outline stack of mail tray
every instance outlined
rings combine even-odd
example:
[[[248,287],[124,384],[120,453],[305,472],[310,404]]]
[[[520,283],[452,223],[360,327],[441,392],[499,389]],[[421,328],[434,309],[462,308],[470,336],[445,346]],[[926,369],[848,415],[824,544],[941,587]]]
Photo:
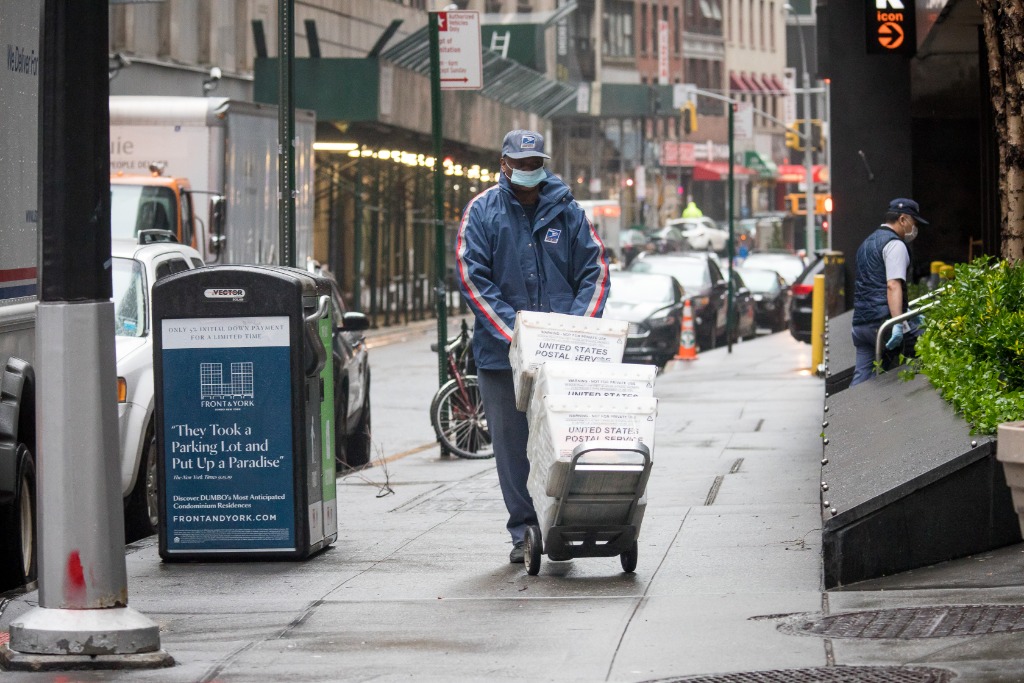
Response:
[[[527,450],[531,466],[527,484],[543,535],[552,526],[559,498],[565,493],[566,480],[571,470],[572,449],[581,444],[592,441],[615,442],[628,450],[638,442],[643,443],[653,455],[657,402],[653,397],[631,398],[604,398],[545,395],[531,409],[530,431]],[[590,495],[635,493],[636,476],[616,476],[615,465],[643,465],[643,457],[637,451],[602,451],[587,455],[578,463],[596,466],[575,471],[571,494]],[[573,508],[583,517],[577,519],[563,519],[561,524],[602,525],[640,524],[646,504],[646,493],[638,501],[633,519],[625,520],[630,503],[585,506]]]
[[[545,362],[558,360],[579,361],[600,364],[621,364],[628,331],[628,322],[598,318],[528,311],[519,311],[516,317],[509,357],[513,372],[517,409],[526,412],[532,393],[532,386],[537,368]]]
[[[545,396],[559,396],[571,398],[649,398],[654,396],[654,386],[658,370],[657,366],[634,364],[597,364],[580,361],[550,361],[538,366],[533,384],[533,392],[527,412],[528,419],[531,425],[539,419],[537,414],[543,405],[541,399]]]

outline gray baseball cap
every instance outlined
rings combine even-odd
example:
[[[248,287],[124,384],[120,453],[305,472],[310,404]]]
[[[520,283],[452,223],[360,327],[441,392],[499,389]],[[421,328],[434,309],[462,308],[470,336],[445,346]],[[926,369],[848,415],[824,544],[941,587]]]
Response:
[[[502,146],[502,155],[514,159],[519,159],[531,157],[539,157],[550,160],[550,156],[544,153],[544,138],[539,132],[524,130],[512,130],[505,135]]]

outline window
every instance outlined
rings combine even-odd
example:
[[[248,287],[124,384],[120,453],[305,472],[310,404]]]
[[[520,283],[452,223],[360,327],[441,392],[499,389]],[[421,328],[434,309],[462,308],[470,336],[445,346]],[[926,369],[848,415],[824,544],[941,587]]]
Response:
[[[156,280],[158,281],[170,275],[190,270],[188,262],[184,258],[178,257],[172,257],[157,264],[156,263],[155,274]]]
[[[774,52],[776,49],[776,17],[775,2],[769,2],[768,9],[768,22],[770,51]]]
[[[759,7],[759,45],[760,49],[765,50],[767,46],[765,30],[766,28],[765,5],[764,0],[760,0]]]
[[[634,33],[632,9],[632,3],[628,3],[621,0],[607,0],[603,20],[603,31],[604,35],[603,54],[609,57],[629,58],[634,56]]]
[[[682,43],[681,38],[681,28],[682,30],[680,14],[678,7],[673,7],[673,17],[674,25],[673,36],[674,54],[678,56],[681,52],[681,47]]]
[[[640,50],[641,54],[647,54],[648,50],[648,36],[649,32],[648,15],[648,6],[645,4],[641,6],[640,31]]]
[[[133,259],[121,258],[113,258],[111,262],[112,290],[115,315],[115,336],[142,337],[148,335],[146,306],[147,300],[147,286],[144,270],[141,263]]]

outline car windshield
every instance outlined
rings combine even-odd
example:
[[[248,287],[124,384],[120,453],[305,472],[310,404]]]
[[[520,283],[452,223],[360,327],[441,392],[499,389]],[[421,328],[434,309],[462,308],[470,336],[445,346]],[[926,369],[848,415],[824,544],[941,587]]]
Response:
[[[686,290],[700,290],[710,286],[710,277],[707,264],[698,259],[671,259],[649,258],[634,262],[630,269],[631,271],[640,272],[660,273],[674,276]]]
[[[778,272],[786,282],[791,284],[800,274],[805,266],[797,255],[752,253],[744,260],[744,265],[749,268],[754,268],[774,270]]]
[[[147,299],[146,295],[147,289],[145,273],[141,263],[133,259],[123,258],[112,258],[112,268],[113,300],[115,308],[115,335],[127,337],[145,337],[148,333],[146,319]]]
[[[771,292],[778,290],[778,281],[775,271],[747,268],[741,270],[744,281],[749,289],[754,292]]]
[[[123,238],[136,240],[141,229],[177,230],[177,212],[174,194],[169,188],[137,185],[111,184],[111,235],[113,239]]]
[[[673,291],[671,281],[668,277],[637,275],[613,276],[611,292],[609,298],[613,301],[632,304],[643,303],[671,303],[673,299]]]

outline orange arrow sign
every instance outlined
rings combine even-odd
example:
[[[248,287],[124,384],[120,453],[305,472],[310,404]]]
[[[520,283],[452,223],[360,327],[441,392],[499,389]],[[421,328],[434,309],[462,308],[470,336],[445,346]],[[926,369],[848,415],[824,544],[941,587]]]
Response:
[[[904,38],[904,30],[900,24],[893,22],[886,22],[878,27],[878,40],[882,47],[889,49],[895,49],[902,45]]]

